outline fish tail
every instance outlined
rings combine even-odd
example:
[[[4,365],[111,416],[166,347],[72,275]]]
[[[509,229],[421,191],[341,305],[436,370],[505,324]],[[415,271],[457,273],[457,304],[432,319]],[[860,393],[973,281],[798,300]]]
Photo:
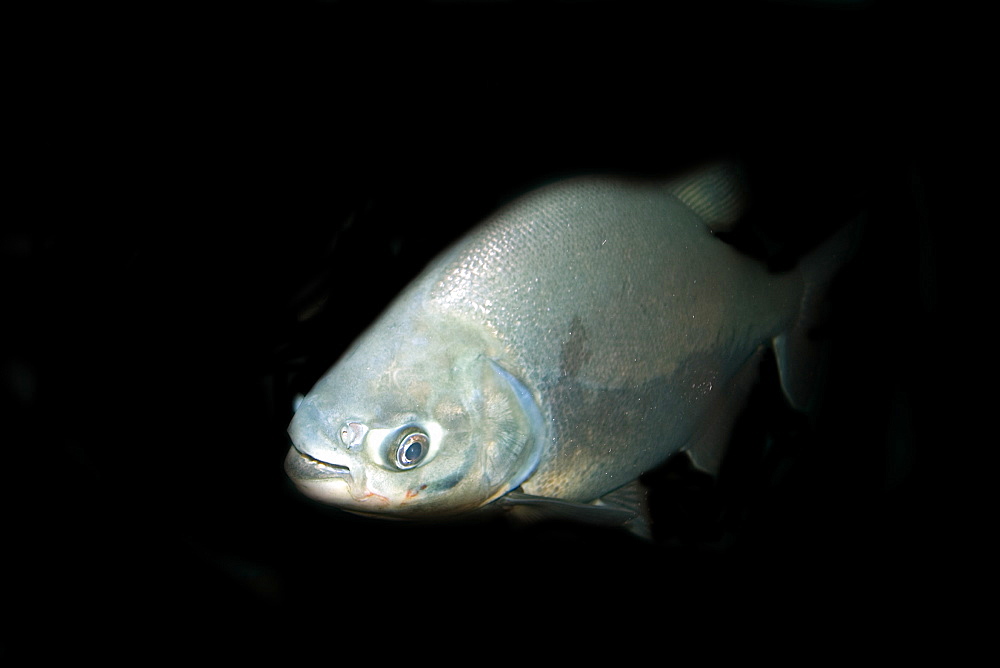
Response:
[[[803,287],[797,319],[791,328],[775,337],[772,342],[777,360],[782,389],[792,406],[803,412],[812,412],[818,403],[825,373],[828,343],[822,331],[828,319],[828,303],[827,296],[831,283],[856,250],[860,237],[862,222],[860,218],[839,231],[802,259],[798,267]]]

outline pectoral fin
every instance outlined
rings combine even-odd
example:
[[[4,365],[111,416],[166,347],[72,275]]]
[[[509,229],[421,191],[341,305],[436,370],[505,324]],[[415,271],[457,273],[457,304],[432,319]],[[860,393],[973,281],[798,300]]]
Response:
[[[573,502],[555,498],[536,496],[514,491],[498,500],[497,504],[514,513],[518,519],[529,522],[563,519],[587,523],[613,526],[622,525],[635,518],[636,514],[628,509],[596,502],[588,503]]]
[[[640,537],[650,538],[645,490],[637,480],[593,502],[586,503],[574,502],[556,498],[537,496],[518,491],[510,492],[495,503],[511,513],[516,519],[526,522],[535,522],[547,520],[565,520],[603,526],[623,526]]]

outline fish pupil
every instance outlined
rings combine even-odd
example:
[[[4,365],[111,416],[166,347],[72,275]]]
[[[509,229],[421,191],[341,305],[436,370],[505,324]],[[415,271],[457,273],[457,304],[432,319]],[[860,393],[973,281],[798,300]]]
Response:
[[[422,445],[417,441],[413,441],[405,450],[403,454],[404,463],[410,464],[419,459],[422,453]]]

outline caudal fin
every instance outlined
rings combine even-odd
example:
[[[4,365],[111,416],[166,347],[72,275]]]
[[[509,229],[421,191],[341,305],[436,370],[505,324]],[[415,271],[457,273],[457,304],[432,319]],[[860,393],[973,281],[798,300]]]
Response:
[[[832,281],[857,248],[863,222],[860,218],[843,228],[805,257],[799,264],[804,286],[797,322],[792,328],[773,339],[773,347],[776,354],[782,388],[788,400],[796,409],[807,412],[815,408],[819,397],[826,365],[826,351],[828,343],[819,331],[827,318],[827,294]]]

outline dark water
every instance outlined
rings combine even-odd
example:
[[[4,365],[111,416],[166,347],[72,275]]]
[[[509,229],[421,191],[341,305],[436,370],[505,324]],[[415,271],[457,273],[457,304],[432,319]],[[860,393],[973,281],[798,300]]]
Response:
[[[973,504],[953,485],[960,471],[948,455],[942,415],[950,413],[947,366],[937,351],[951,320],[947,276],[954,176],[920,95],[939,70],[916,30],[931,21],[920,9],[897,14],[876,3],[845,11],[780,3],[696,3],[665,14],[640,3],[498,3],[431,3],[358,9],[351,3],[252,6],[189,17],[152,11],[125,31],[110,30],[100,16],[41,18],[53,48],[40,64],[73,105],[39,105],[40,140],[26,158],[24,174],[33,212],[4,234],[6,512],[8,575],[17,620],[2,651],[44,654],[266,658],[377,647],[447,656],[454,637],[476,637],[516,658],[524,637],[569,638],[579,651],[592,636],[735,644],[737,637],[799,637],[846,623],[860,637],[885,638],[885,618],[920,629],[970,548],[953,519]],[[670,173],[719,156],[742,160],[754,197],[746,228],[731,240],[783,267],[840,225],[865,215],[865,241],[832,293],[832,356],[825,401],[812,420],[784,407],[772,371],[765,371],[717,484],[674,462],[649,476],[656,539],[645,543],[615,530],[551,523],[517,529],[500,520],[428,526],[366,520],[315,507],[293,493],[281,470],[292,397],[310,386],[433,254],[508,197],[539,181],[582,171]],[[84,36],[78,17],[101,28]]]

